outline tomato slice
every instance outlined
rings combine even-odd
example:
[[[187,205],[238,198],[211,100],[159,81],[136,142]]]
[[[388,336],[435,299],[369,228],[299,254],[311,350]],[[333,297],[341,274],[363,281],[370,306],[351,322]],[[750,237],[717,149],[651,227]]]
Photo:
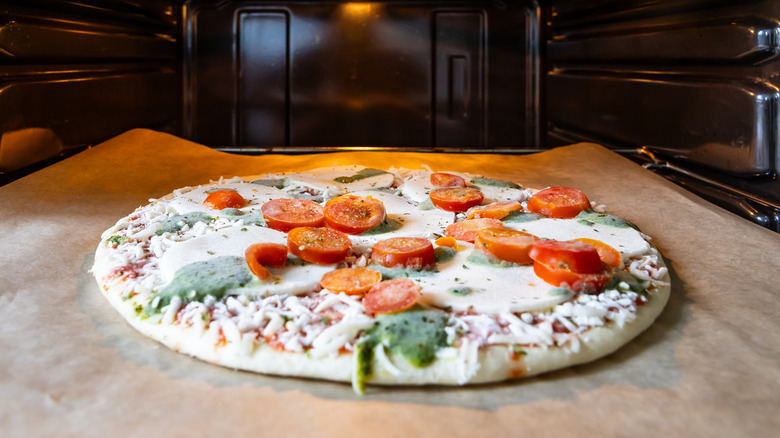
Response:
[[[573,218],[583,211],[589,211],[591,206],[589,201],[585,195],[580,191],[576,189],[568,187],[552,187],[540,191],[533,195],[526,205],[529,211],[553,218]]]
[[[445,235],[453,237],[458,240],[471,242],[473,243],[477,237],[477,233],[480,229],[489,228],[499,228],[503,227],[503,223],[499,219],[484,218],[480,219],[473,219],[456,222],[448,226],[445,230]]]
[[[569,270],[579,273],[590,273],[597,272],[602,269],[601,260],[598,252],[596,248],[586,243],[574,240],[568,241],[545,240],[535,242],[532,247],[529,254],[533,260],[547,265]]]
[[[240,194],[232,190],[218,190],[209,194],[202,204],[210,209],[221,210],[227,208],[244,208],[248,203]]]
[[[471,188],[465,188],[453,187],[451,188],[441,188],[431,191],[429,195],[432,202],[435,206],[443,210],[453,212],[462,212],[466,211],[470,208],[480,204],[484,198],[484,196],[481,191]]]
[[[362,233],[380,224],[385,219],[385,208],[381,201],[370,197],[365,197],[350,195],[343,195],[330,200],[325,204],[324,211],[325,224],[332,228],[345,233],[354,235]]]
[[[261,210],[267,226],[278,231],[287,232],[296,227],[322,227],[324,224],[324,215],[322,206],[310,200],[294,199],[289,199],[284,198],[270,200],[262,205]]]
[[[285,266],[287,258],[287,248],[285,245],[273,243],[258,243],[249,246],[245,252],[245,259],[251,271],[260,279],[265,279],[269,277],[270,273],[265,266],[280,268]]]
[[[400,266],[413,269],[421,269],[435,264],[435,257],[433,245],[428,239],[413,237],[397,237],[379,241],[372,247],[371,258],[372,262],[387,267],[395,267]]]
[[[442,246],[452,248],[456,250],[460,250],[459,249],[456,238],[449,236],[444,236],[437,239],[436,239],[434,243],[439,246]]]
[[[395,313],[405,310],[411,307],[419,300],[421,287],[416,283],[410,279],[406,278],[395,279],[383,281],[373,286],[364,297],[362,302],[366,311],[370,313],[378,313],[382,314]]]
[[[306,261],[319,264],[331,264],[340,262],[348,255],[351,249],[351,241],[347,235],[339,231],[328,228],[299,227],[291,230],[288,234],[288,249],[290,253]]]
[[[584,238],[579,238],[575,241],[580,241],[588,244],[594,247],[597,251],[602,262],[614,268],[620,267],[623,263],[621,254],[611,246],[603,242],[594,239]]]
[[[579,273],[566,269],[557,267],[534,261],[533,268],[536,275],[550,285],[562,287],[566,287],[576,292],[595,293],[603,289],[614,273],[611,267],[605,266],[600,271],[592,273]]]
[[[506,228],[486,228],[478,230],[475,242],[475,248],[486,251],[501,260],[519,264],[529,264],[533,262],[529,255],[529,252],[533,244],[538,241],[538,237],[524,232]]]
[[[510,201],[508,202],[497,202],[486,205],[478,209],[476,209],[470,213],[467,219],[482,218],[502,219],[507,216],[512,212],[522,210],[522,206],[520,202],[516,201]]]
[[[324,288],[337,293],[344,293],[348,295],[362,295],[368,291],[381,280],[381,273],[375,270],[367,268],[343,268],[326,273],[320,281],[320,285]]]
[[[436,187],[466,187],[466,183],[464,179],[460,176],[448,173],[442,172],[435,172],[431,174],[430,179],[431,184]]]

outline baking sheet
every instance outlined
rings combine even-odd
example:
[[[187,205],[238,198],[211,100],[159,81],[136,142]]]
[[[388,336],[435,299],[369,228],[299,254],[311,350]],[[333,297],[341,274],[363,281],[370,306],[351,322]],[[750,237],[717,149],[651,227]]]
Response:
[[[156,131],[134,130],[0,189],[0,316],[0,436],[204,436],[209,435],[316,436],[524,436],[528,434],[595,436],[767,436],[780,433],[780,321],[780,282],[780,236],[726,212],[597,145],[579,144],[529,156],[461,155],[356,152],[297,156],[272,155],[253,157],[226,154]],[[629,219],[651,236],[666,258],[672,277],[672,296],[663,314],[646,332],[614,354],[596,362],[521,381],[461,388],[417,387],[391,388],[373,387],[361,398],[346,384],[259,375],[225,369],[174,353],[133,331],[106,302],[88,271],[102,232],[138,206],[183,186],[200,184],[215,178],[322,167],[336,163],[379,167],[400,166],[468,171],[522,182],[528,186],[568,185],[577,187],[616,215]]]

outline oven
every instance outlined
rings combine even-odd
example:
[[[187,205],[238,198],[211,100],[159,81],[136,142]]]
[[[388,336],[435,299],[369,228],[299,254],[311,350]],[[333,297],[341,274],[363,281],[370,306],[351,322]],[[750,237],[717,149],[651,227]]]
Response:
[[[779,137],[780,123],[780,4],[772,1],[651,1],[647,0],[531,1],[377,1],[373,2],[218,0],[20,0],[1,3],[0,47],[0,183],[9,182],[133,128],[144,127],[173,134],[224,151],[246,154],[282,153],[291,154],[345,150],[372,150],[512,154],[527,154],[582,141],[597,143],[628,157],[706,199],[774,231],[780,231]]]

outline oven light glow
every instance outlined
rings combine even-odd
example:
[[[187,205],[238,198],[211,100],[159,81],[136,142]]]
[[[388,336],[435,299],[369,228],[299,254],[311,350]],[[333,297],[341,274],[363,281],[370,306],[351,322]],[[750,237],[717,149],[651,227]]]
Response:
[[[351,16],[356,18],[367,17],[371,15],[372,9],[372,3],[345,3],[342,7],[345,15]]]

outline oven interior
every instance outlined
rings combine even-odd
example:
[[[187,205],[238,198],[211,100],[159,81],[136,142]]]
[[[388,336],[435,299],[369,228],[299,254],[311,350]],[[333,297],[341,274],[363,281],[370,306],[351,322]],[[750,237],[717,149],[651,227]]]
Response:
[[[0,2],[0,184],[6,183],[135,127],[164,131],[225,151],[250,154],[323,152],[347,148],[446,152],[529,153],[579,141],[593,141],[619,152],[701,196],[770,229],[780,232],[780,134],[780,3],[773,1],[552,0],[548,1],[375,1],[371,2],[224,0],[24,0]]]

